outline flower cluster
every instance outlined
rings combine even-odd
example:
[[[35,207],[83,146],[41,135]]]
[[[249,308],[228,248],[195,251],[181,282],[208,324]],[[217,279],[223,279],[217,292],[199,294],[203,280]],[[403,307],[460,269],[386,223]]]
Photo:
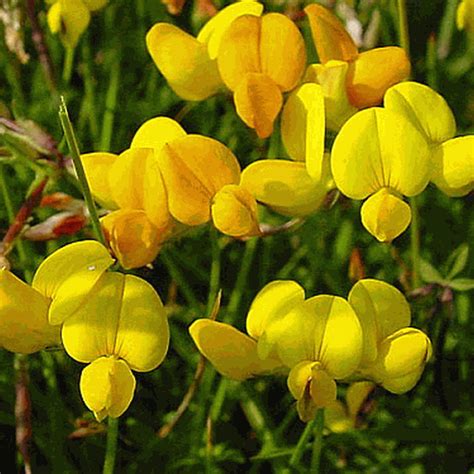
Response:
[[[429,338],[421,331],[410,326],[410,308],[403,294],[394,287],[378,280],[367,279],[358,281],[351,290],[347,299],[330,295],[320,295],[305,299],[304,290],[294,281],[274,281],[263,288],[254,299],[247,316],[247,335],[226,324],[207,319],[199,319],[190,326],[190,333],[199,350],[214,366],[218,372],[233,379],[242,380],[260,374],[272,372],[288,373],[287,381],[290,392],[297,401],[297,409],[301,420],[306,421],[313,419],[316,408],[333,406],[337,396],[336,381],[368,380],[378,384],[393,393],[402,394],[414,387],[431,355],[431,344]]]

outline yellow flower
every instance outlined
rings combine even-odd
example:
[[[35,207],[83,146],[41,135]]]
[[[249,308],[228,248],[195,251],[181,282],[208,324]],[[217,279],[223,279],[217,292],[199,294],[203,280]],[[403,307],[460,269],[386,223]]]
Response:
[[[216,57],[223,35],[234,19],[244,15],[254,15],[259,16],[263,10],[263,5],[254,1],[241,1],[227,6],[206,23],[196,38],[192,36],[173,25],[165,23],[157,23],[149,31],[146,38],[147,48],[156,65],[177,95],[187,100],[202,100],[216,93],[223,85],[217,67]]]
[[[108,272],[101,277],[79,309],[64,321],[61,334],[65,350],[75,360],[89,364],[82,372],[80,386],[82,396],[86,404],[100,422],[107,416],[118,417],[127,409],[133,397],[135,386],[135,380],[132,371],[145,372],[153,370],[162,362],[167,352],[169,341],[169,332],[167,318],[161,300],[152,286],[138,277]]]
[[[353,383],[348,387],[345,398],[346,402],[345,404],[338,400],[335,401],[326,408],[325,415],[325,425],[331,432],[338,433],[346,432],[360,427],[361,423],[361,418],[360,416],[363,411],[368,399],[375,388],[375,384],[367,381]]]
[[[431,343],[428,337],[420,330],[410,327],[410,308],[405,298],[396,288],[381,281],[366,279],[356,283],[351,290],[348,298],[358,317],[362,328],[364,340],[362,359],[357,374],[364,378],[368,378],[393,393],[399,394],[404,393],[413,388],[420,378],[426,363],[431,356]]]
[[[76,46],[82,33],[85,31],[90,21],[90,12],[103,8],[106,4],[108,0],[56,0],[51,6],[48,12],[47,17],[48,22],[51,32],[55,34],[59,34],[61,39],[65,46],[72,48]]]
[[[458,6],[456,19],[457,27],[460,29],[464,29],[470,33],[474,33],[474,0],[462,0]]]
[[[273,123],[279,113],[283,103],[282,93],[290,91],[296,87],[303,73],[306,62],[306,55],[303,37],[293,22],[282,14],[271,13],[263,16],[243,15],[234,20],[224,33],[218,50],[217,61],[220,74],[224,83],[233,93],[237,113],[248,126],[255,129],[260,138],[267,138],[273,132]]]
[[[293,161],[283,160],[262,160],[254,162],[243,170],[241,180],[241,185],[250,191],[259,202],[284,215],[291,216],[304,216],[312,213],[321,206],[328,191],[334,187],[329,164],[329,155],[324,153],[324,135],[325,131],[324,102],[321,86],[314,84],[304,84],[291,93],[283,109],[281,120],[282,140],[288,153]]]
[[[422,192],[429,182],[431,173],[431,151],[425,136],[405,115],[390,109],[371,108],[357,113],[346,122],[337,136],[332,149],[331,160],[332,175],[339,190],[351,199],[367,199],[361,209],[362,222],[368,231],[380,241],[384,242],[393,240],[407,228],[411,219],[411,211],[408,205],[402,200],[402,196],[414,196]]]
[[[454,197],[466,195],[474,189],[474,135],[455,138],[456,128],[454,116],[444,98],[428,86],[414,82],[405,82],[394,86],[387,90],[384,99],[385,108],[404,114],[424,135],[430,146],[432,155],[433,169],[431,179],[438,188],[446,194]]]
[[[326,101],[327,127],[337,131],[349,117],[354,114],[356,110],[380,104],[386,90],[391,86],[407,78],[410,72],[410,63],[403,49],[398,47],[388,47],[378,48],[360,53],[357,47],[338,19],[327,9],[317,4],[311,4],[304,9],[309,19],[312,36],[321,64],[309,66],[306,74],[305,81],[315,82],[322,85]]]
[[[19,279],[8,270],[0,269],[0,347],[13,352],[28,354],[35,352],[50,346],[58,345],[60,341],[58,327],[51,326],[48,321],[48,307],[51,300]]]

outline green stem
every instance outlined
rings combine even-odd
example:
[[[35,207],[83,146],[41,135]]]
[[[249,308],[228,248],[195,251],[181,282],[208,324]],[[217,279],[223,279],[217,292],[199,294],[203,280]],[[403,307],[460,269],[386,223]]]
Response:
[[[65,85],[69,85],[71,79],[74,59],[74,48],[68,47],[66,47],[66,50],[64,63],[62,77],[63,81]]]
[[[220,283],[220,276],[221,270],[219,238],[217,230],[212,226],[210,226],[210,237],[212,248],[211,252],[212,258],[210,273],[209,284],[209,291],[207,305],[207,309],[206,314],[210,315],[219,289]]]
[[[118,428],[119,424],[118,418],[113,418],[109,417],[108,420],[107,438],[106,445],[106,451],[103,469],[103,474],[113,474],[114,470],[115,463],[117,451],[118,432],[119,432]]]
[[[324,423],[324,408],[320,408],[317,412],[315,418],[314,436],[312,456],[311,463],[311,474],[319,474],[320,470],[320,462],[321,456],[323,435]]]
[[[412,220],[410,228],[411,259],[412,263],[412,285],[413,289],[419,288],[421,283],[420,280],[419,270],[420,254],[420,238],[419,219],[417,203],[415,197],[410,197],[410,204],[412,216]]]
[[[397,0],[398,11],[399,31],[400,44],[407,54],[408,58],[410,58],[410,45],[407,14],[406,4],[406,0]]]
[[[445,59],[448,55],[450,50],[451,42],[453,34],[458,4],[458,0],[447,0],[444,14],[442,19],[439,31],[437,46],[437,54],[439,59]]]
[[[100,142],[100,151],[109,151],[111,146],[113,125],[114,125],[114,119],[116,107],[120,75],[120,57],[114,57],[111,68],[109,85],[106,96],[104,117],[103,118]]]
[[[89,215],[94,232],[98,241],[102,243],[105,247],[106,242],[100,223],[97,211],[80,157],[80,154],[75,134],[68,113],[67,107],[63,95],[60,99],[59,116],[61,123],[70,151],[78,179],[81,184],[82,193],[84,197],[89,213]]]
[[[316,423],[317,419],[316,417],[305,425],[306,426],[297,444],[293,451],[293,453],[289,461],[289,468],[296,468],[300,463],[300,461],[306,449],[309,440],[314,430]]]

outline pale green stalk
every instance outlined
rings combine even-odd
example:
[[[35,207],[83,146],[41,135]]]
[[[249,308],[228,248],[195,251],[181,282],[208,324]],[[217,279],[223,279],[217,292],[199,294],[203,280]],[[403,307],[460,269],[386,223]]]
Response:
[[[320,470],[320,463],[322,447],[323,438],[324,420],[324,407],[317,410],[315,419],[314,436],[312,456],[311,463],[311,474],[319,474]]]
[[[104,463],[103,468],[103,474],[114,474],[114,469],[117,451],[118,430],[119,422],[118,418],[113,418],[109,417],[108,420],[107,438],[106,445],[106,451]]]

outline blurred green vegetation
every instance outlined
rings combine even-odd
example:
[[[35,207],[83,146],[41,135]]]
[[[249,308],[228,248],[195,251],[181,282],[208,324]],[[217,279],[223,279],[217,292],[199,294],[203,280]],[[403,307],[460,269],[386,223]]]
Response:
[[[222,379],[209,366],[190,407],[166,439],[157,438],[156,431],[172,417],[192,381],[199,357],[186,329],[193,320],[204,315],[216,288],[208,289],[211,270],[223,293],[223,305],[218,319],[232,322],[241,329],[251,300],[266,283],[277,278],[298,280],[310,295],[326,292],[346,296],[352,284],[347,270],[354,248],[360,251],[366,276],[382,279],[407,291],[407,268],[411,267],[409,231],[396,240],[392,247],[378,243],[360,226],[359,204],[340,198],[334,207],[311,216],[293,230],[263,239],[238,242],[200,227],[166,246],[153,268],[137,271],[157,288],[169,311],[172,337],[170,351],[163,365],[151,374],[139,374],[135,400],[120,421],[118,472],[281,472],[304,427],[298,418],[284,379],[264,378],[239,384]],[[119,152],[127,148],[133,133],[144,120],[159,115],[179,117],[186,131],[212,136],[231,148],[243,166],[257,158],[286,156],[278,137],[262,142],[236,118],[231,97],[221,95],[200,103],[186,104],[171,91],[146,52],[145,34],[156,21],[169,21],[195,34],[205,20],[192,1],[187,1],[180,16],[171,16],[159,0],[110,0],[108,7],[96,13],[76,49],[70,82],[62,80],[66,52],[60,41],[47,30],[45,2],[37,2],[36,11],[54,67],[58,91],[66,97],[82,150]],[[366,429],[324,437],[322,472],[453,473],[474,472],[474,429],[472,380],[474,376],[472,343],[474,336],[472,293],[455,291],[452,315],[438,300],[443,290],[435,285],[427,296],[412,298],[413,324],[427,331],[434,343],[434,356],[417,387],[404,396],[395,396],[381,390],[376,393],[376,408],[368,416]],[[59,350],[29,356],[33,421],[32,466],[35,473],[101,472],[106,437],[80,399],[78,383],[81,366]],[[414,78],[439,90],[455,113],[459,135],[474,132],[474,41],[454,26],[455,0],[407,1]],[[32,38],[31,24],[24,12],[20,31],[30,60],[22,65],[0,36],[0,108],[9,108],[14,118],[31,119],[57,140],[65,153],[54,95],[49,92]],[[440,270],[454,250],[464,243],[472,245],[461,277],[474,278],[474,210],[472,194],[463,199],[449,199],[431,186],[418,199],[421,230],[421,256],[435,268]],[[0,351],[0,415],[1,473],[18,472],[15,439],[13,354]],[[365,28],[377,9],[381,19],[378,45],[398,44],[395,1],[368,2],[360,0],[353,3]],[[21,162],[0,156],[7,186],[13,191],[15,209],[21,205],[36,173]],[[33,270],[45,255],[71,238],[47,244],[25,243],[31,256],[26,268],[20,264],[16,250],[11,256],[12,269],[21,276],[24,270]],[[67,191],[81,197],[65,179],[52,180],[46,191]],[[295,2],[265,2],[267,11],[283,11]],[[263,209],[262,221],[277,225],[285,220]],[[8,216],[2,201],[0,215],[1,231],[8,229]],[[209,425],[212,432],[212,449],[207,449]],[[300,24],[308,37],[307,23],[302,17]],[[34,215],[33,223],[45,216],[43,211]],[[316,56],[308,41],[310,58]]]

